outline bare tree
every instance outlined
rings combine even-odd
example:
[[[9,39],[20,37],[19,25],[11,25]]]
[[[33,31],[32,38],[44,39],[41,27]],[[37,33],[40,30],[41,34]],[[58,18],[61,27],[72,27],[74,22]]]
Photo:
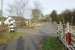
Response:
[[[14,12],[16,16],[23,16],[25,11],[26,5],[28,4],[28,0],[14,0],[16,1],[12,4],[10,4],[8,5],[10,9],[8,9],[9,14],[14,14]]]

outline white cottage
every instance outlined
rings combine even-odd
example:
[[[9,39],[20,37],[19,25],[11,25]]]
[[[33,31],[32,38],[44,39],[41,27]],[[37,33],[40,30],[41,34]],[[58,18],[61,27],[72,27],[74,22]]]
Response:
[[[7,18],[4,22],[4,24],[8,25],[9,31],[10,32],[14,32],[16,27],[16,25],[15,20],[11,17],[7,17]]]

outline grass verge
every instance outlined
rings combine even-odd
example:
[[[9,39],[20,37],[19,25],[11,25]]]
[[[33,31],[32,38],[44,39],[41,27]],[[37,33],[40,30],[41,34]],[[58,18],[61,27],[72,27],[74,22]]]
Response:
[[[13,41],[14,40],[18,38],[24,34],[20,32],[12,32],[7,34],[6,32],[7,35],[0,35],[0,45],[6,44]]]
[[[59,42],[59,39],[58,41],[56,37],[47,37],[49,38],[43,41],[43,45],[42,50],[64,50],[65,49],[62,43]]]

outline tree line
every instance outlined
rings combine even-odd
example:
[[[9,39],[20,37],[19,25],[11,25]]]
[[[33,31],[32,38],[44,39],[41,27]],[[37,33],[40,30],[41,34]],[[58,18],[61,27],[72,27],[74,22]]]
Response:
[[[38,7],[40,7],[40,2],[38,5],[36,2],[35,7],[36,5],[36,9],[31,10],[32,12],[32,21],[37,21],[35,20],[40,21],[50,21],[50,18],[52,22],[58,22],[56,23],[62,22],[63,23],[70,22],[70,24],[75,25],[75,21],[74,23],[75,17],[75,9],[71,10],[67,9],[61,13],[59,14],[58,15],[56,10],[54,10],[49,14],[46,16],[45,16],[42,14],[40,9],[42,9]],[[25,11],[27,11],[26,7],[28,6],[29,1],[27,0],[21,0],[23,1],[19,0],[21,1],[16,0],[15,1],[12,5],[10,4],[8,5],[10,9],[7,9],[7,11],[8,11],[10,15],[8,16],[13,16],[11,15],[16,14],[16,16],[21,16],[25,17]],[[30,9],[29,7],[28,11]]]
[[[74,22],[75,18],[75,9],[73,10],[67,10],[69,9],[66,10],[59,14],[57,14],[56,10],[53,10],[51,14],[49,16],[52,20],[50,21],[54,22],[58,22],[57,23],[61,22],[64,23],[68,22],[72,25],[75,25],[75,20]]]

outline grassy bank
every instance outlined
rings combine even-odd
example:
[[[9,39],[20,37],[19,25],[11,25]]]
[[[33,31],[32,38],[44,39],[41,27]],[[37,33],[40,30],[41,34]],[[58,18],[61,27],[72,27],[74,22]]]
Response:
[[[0,35],[0,46],[2,44],[6,44],[18,38],[24,34],[20,32],[11,32],[13,33],[9,33],[6,35]]]
[[[52,37],[47,37],[49,38],[43,41],[43,45],[42,50],[64,50],[64,48],[63,44],[59,42],[60,41],[56,39],[58,38]]]

